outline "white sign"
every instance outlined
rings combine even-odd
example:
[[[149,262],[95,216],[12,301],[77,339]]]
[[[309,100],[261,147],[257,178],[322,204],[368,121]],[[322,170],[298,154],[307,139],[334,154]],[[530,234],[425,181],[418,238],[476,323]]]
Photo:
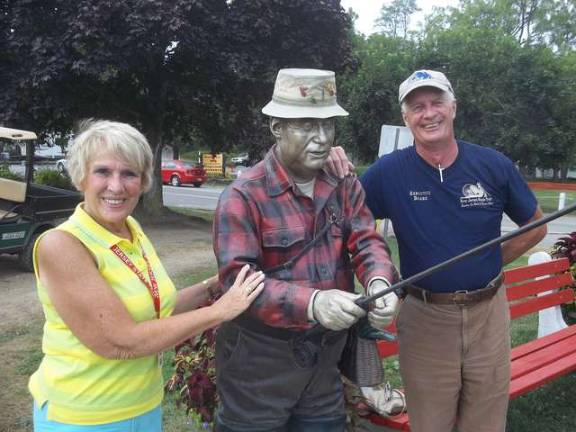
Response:
[[[396,150],[402,149],[413,145],[413,136],[409,128],[401,126],[389,125],[382,125],[381,129],[381,133],[379,146],[378,157],[391,153]],[[380,234],[386,239],[389,235],[393,235],[390,221],[385,218],[379,226]],[[425,200],[422,196],[420,199]],[[429,197],[425,197],[426,201]]]
[[[378,157],[392,152],[396,150],[408,147],[413,145],[413,137],[409,128],[401,126],[387,125],[382,125],[381,130],[380,142],[379,146]]]
[[[2,240],[10,240],[23,239],[25,236],[26,231],[18,231],[20,232],[15,232],[3,233],[2,236]]]

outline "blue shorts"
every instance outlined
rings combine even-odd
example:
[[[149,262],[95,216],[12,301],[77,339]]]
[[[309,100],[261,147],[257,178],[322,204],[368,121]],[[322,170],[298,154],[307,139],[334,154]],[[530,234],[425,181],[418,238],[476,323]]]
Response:
[[[48,420],[47,417],[48,401],[40,408],[34,402],[33,418],[34,428],[34,432],[132,432],[162,432],[162,415],[161,406],[159,405],[154,409],[136,417],[121,421],[96,425],[79,425],[69,424]]]

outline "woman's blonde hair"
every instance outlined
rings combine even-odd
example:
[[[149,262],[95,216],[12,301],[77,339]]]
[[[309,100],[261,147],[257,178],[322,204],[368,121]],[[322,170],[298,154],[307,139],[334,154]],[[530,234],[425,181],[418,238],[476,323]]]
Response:
[[[105,120],[88,120],[81,123],[80,132],[75,138],[68,151],[68,170],[72,182],[79,191],[86,176],[89,165],[93,158],[100,154],[113,154],[139,172],[142,178],[142,187],[144,192],[149,190],[153,181],[153,155],[149,144],[143,134],[129,124]]]

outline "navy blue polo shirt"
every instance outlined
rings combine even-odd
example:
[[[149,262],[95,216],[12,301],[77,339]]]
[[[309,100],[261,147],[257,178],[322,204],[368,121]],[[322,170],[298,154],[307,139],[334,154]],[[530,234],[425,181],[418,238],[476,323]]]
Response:
[[[456,161],[442,172],[442,182],[438,168],[432,166],[419,156],[413,146],[383,156],[360,178],[366,194],[366,203],[377,219],[388,218],[392,221],[399,248],[401,274],[406,278],[500,236],[502,214],[506,213],[517,225],[524,225],[534,214],[538,205],[534,195],[512,162],[505,156],[495,150],[458,140],[459,151]],[[420,287],[436,292],[452,292],[458,290],[473,290],[482,288],[501,271],[502,263],[501,247],[496,245],[417,282]]]

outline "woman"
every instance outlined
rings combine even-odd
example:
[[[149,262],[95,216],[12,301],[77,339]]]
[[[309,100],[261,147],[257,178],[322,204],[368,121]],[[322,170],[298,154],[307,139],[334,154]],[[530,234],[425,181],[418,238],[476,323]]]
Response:
[[[30,379],[29,388],[34,398],[34,431],[161,431],[162,370],[160,353],[185,339],[235,317],[246,309],[262,290],[264,277],[261,272],[250,274],[248,266],[242,269],[232,288],[211,306],[195,309],[207,296],[207,281],[176,292],[151,243],[131,215],[142,193],[149,189],[152,181],[152,153],[144,136],[130,125],[108,121],[92,122],[76,139],[69,150],[69,172],[73,183],[84,195],[84,200],[69,219],[57,228],[44,234],[37,242],[34,255],[38,292],[46,318],[43,340],[44,359]]]

